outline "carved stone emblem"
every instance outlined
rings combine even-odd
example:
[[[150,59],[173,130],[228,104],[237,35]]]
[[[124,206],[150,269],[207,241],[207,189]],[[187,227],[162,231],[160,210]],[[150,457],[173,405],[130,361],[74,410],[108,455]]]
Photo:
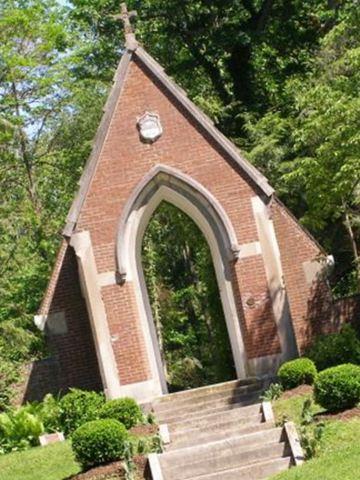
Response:
[[[140,134],[141,139],[145,142],[150,143],[154,142],[162,135],[163,131],[159,116],[159,115],[150,112],[146,112],[138,119],[137,124]]]

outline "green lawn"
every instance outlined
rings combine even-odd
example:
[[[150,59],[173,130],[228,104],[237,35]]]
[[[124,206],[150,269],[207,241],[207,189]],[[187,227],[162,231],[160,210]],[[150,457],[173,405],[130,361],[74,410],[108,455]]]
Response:
[[[358,480],[360,477],[360,418],[358,417],[347,421],[326,421],[324,434],[321,443],[321,447],[318,456],[299,467],[293,468],[272,478],[278,480]],[[277,420],[280,420],[284,414],[288,419],[298,422],[304,400],[307,396],[300,396],[285,400],[278,400],[273,402],[274,410]],[[314,405],[313,409],[316,413],[321,410],[318,406]]]
[[[23,452],[16,452],[0,456],[0,480],[62,480],[81,471],[79,465],[75,462],[69,442],[62,442],[43,447],[36,447]]]
[[[81,471],[79,464],[75,461],[69,440],[44,447],[37,447],[21,452],[15,452],[5,455],[0,455],[0,480],[63,480]],[[147,453],[153,451],[154,447],[154,437],[148,436],[140,436],[130,435],[135,453]]]

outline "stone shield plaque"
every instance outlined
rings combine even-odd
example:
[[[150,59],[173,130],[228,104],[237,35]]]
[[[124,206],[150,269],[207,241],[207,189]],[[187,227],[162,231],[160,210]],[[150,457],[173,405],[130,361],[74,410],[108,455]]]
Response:
[[[137,125],[139,130],[140,136],[143,141],[147,143],[153,143],[162,135],[163,131],[159,116],[158,114],[153,113],[149,112],[145,112],[137,121]]]

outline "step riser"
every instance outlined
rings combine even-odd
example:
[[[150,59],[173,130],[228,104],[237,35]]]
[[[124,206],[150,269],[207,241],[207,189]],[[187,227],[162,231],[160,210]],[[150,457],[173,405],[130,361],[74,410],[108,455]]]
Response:
[[[201,396],[195,399],[191,399],[184,401],[175,401],[170,404],[168,403],[161,403],[153,405],[153,407],[155,414],[159,414],[176,411],[186,411],[198,409],[203,407],[203,405],[214,404],[219,402],[219,404],[228,403],[233,403],[245,396],[245,397],[252,393],[261,391],[258,384],[253,384],[240,387],[230,392],[223,393],[223,392]]]
[[[246,418],[241,418],[241,420],[233,421],[235,420],[230,419],[230,421],[217,423],[212,422],[208,422],[208,424],[198,428],[189,429],[181,432],[172,433],[170,438],[175,441],[179,441],[184,438],[185,439],[196,436],[200,436],[207,433],[214,433],[219,431],[236,432],[240,428],[247,425],[257,425],[262,423],[262,415],[257,415],[255,416],[250,416]]]
[[[250,434],[230,438],[223,441],[219,441],[214,443],[198,445],[188,448],[166,452],[161,455],[162,460],[170,465],[179,461],[183,461],[184,464],[189,463],[194,463],[219,456],[223,456],[229,453],[236,455],[241,454],[243,451],[270,443],[274,444],[279,443],[283,440],[282,429],[280,428],[272,428],[263,430]]]
[[[197,406],[209,401],[226,398],[230,398],[236,396],[246,395],[247,393],[257,391],[262,389],[262,385],[257,382],[255,383],[251,383],[247,385],[234,386],[234,387],[225,391],[206,391],[201,395],[197,395],[193,398],[190,397],[173,400],[172,402],[166,401],[160,401],[153,403],[153,407],[155,412],[163,412],[167,410],[171,410],[174,408],[183,408]]]
[[[208,414],[216,413],[234,409],[245,406],[253,405],[254,403],[258,403],[259,399],[259,394],[255,394],[244,398],[235,403],[230,403],[223,402],[217,405],[210,403],[202,407],[197,410],[189,411],[179,410],[181,411],[172,411],[167,414],[162,413],[155,416],[159,423],[171,423],[175,422],[177,423],[183,420],[187,420]]]
[[[217,455],[211,460],[204,461],[191,464],[186,464],[172,465],[169,469],[169,465],[162,463],[163,470],[166,478],[170,478],[174,480],[184,480],[189,478],[192,476],[198,476],[207,474],[209,472],[221,472],[227,469],[239,468],[255,462],[270,460],[274,458],[289,456],[289,449],[284,443],[281,444],[270,445],[243,452],[239,455],[236,455],[232,452],[224,456]]]
[[[290,457],[273,460],[265,463],[261,463],[245,467],[240,467],[240,468],[207,475],[189,477],[193,480],[263,480],[289,468],[291,464]],[[173,480],[169,477],[165,477],[165,480]]]
[[[241,435],[252,433],[261,429],[266,429],[266,424],[258,424],[256,425],[251,425],[243,427],[237,429],[225,430],[218,432],[211,433],[207,433],[202,435],[198,435],[190,436],[187,438],[179,440],[173,439],[168,447],[169,450],[174,449],[182,448],[199,444],[203,444],[225,439],[232,436]]]
[[[261,404],[256,404],[248,407],[244,407],[236,409],[228,410],[224,412],[220,412],[213,414],[209,414],[194,418],[189,421],[178,422],[172,423],[169,427],[171,433],[179,433],[182,431],[195,428],[200,428],[206,426],[211,422],[214,424],[216,424],[229,421],[240,422],[245,418],[255,415],[261,414]]]

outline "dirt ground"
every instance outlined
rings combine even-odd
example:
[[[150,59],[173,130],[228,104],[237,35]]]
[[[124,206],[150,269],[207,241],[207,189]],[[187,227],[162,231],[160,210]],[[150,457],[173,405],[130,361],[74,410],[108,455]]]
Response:
[[[66,480],[125,480],[125,470],[123,462],[114,462],[109,464],[93,468],[85,472],[75,475]],[[135,468],[135,476],[136,480],[149,480],[150,478],[148,469],[147,458],[143,456],[136,456],[133,460]]]

